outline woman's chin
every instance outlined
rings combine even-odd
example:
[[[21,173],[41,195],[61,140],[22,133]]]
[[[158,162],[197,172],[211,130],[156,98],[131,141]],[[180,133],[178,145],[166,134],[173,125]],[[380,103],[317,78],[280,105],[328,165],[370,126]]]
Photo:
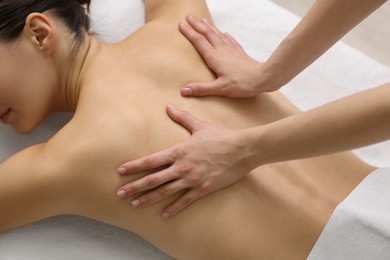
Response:
[[[25,135],[29,134],[34,131],[37,127],[37,125],[32,126],[30,125],[12,125],[12,126],[17,133]]]
[[[26,135],[31,133],[34,129],[20,129],[14,128],[17,133],[19,134]]]

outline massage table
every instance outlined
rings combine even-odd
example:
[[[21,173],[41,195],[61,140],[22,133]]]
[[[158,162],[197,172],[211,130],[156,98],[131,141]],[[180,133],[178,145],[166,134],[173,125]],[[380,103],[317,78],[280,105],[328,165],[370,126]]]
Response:
[[[112,260],[131,259],[170,259],[169,257],[138,236],[129,232],[97,221],[75,216],[59,216],[0,234],[0,260],[16,260],[20,259],[37,260],[47,259],[62,260],[108,259]],[[390,69],[373,60],[360,51],[340,42],[333,47],[312,65],[280,90],[301,109],[306,110],[350,94],[385,83],[390,81]],[[248,0],[244,1],[230,0],[208,0],[208,4],[217,26],[223,31],[227,31],[233,35],[250,55],[258,60],[263,61],[268,57],[281,41],[299,22],[299,18],[290,12],[268,0]],[[92,24],[91,30],[104,42],[115,42],[124,38],[144,23],[144,6],[142,0],[92,0],[91,12]],[[9,126],[0,125],[0,161],[23,148],[36,143],[43,142],[49,138],[71,118],[71,113],[58,113],[48,118],[36,131],[28,135],[19,135]],[[353,151],[367,163],[380,167],[390,167],[390,142],[388,141]]]

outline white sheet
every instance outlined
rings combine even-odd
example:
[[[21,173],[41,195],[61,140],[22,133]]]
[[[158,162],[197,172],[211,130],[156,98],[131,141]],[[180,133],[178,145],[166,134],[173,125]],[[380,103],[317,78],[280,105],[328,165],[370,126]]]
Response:
[[[0,234],[0,260],[21,259],[97,259],[169,259],[164,254],[153,248],[150,244],[130,233],[107,225],[83,218],[66,216],[54,218],[8,232]],[[302,109],[308,109],[342,96],[390,81],[390,69],[377,63],[358,51],[344,44],[338,44],[324,56],[303,73],[286,86],[282,91]],[[260,60],[267,58],[281,40],[297,23],[299,19],[291,13],[267,0],[248,0],[244,1],[228,0],[208,0],[209,6],[217,24],[222,30],[227,31],[234,35],[249,53],[254,57]],[[143,0],[115,0],[111,1],[103,0],[93,0],[92,12],[93,24],[93,31],[99,34],[102,40],[115,41],[121,39],[143,24]],[[0,161],[16,151],[28,145],[46,140],[69,119],[70,114],[51,116],[39,129],[29,136],[20,136],[16,134],[8,127],[0,125]],[[355,151],[358,155],[366,161],[379,167],[390,166],[390,142]]]
[[[324,229],[307,259],[309,260],[328,259],[357,260],[365,260],[369,259],[382,260],[388,260],[390,257],[390,204],[388,203],[390,198],[390,168],[382,168],[373,172],[358,185],[345,200],[338,205]]]

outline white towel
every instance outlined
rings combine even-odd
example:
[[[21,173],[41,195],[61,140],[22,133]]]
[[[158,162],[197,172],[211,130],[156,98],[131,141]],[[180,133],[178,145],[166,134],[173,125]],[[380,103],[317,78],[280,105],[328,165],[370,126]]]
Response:
[[[338,205],[325,227],[308,258],[314,260],[338,259],[349,260],[366,260],[370,259],[381,260],[386,260],[390,259],[390,176],[390,168],[383,168],[377,170],[364,179],[344,201]]]

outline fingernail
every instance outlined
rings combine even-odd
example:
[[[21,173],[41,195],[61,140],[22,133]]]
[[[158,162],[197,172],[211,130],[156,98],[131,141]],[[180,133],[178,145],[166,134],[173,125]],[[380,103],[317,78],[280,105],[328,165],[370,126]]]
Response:
[[[121,166],[120,168],[119,166],[118,173],[122,175],[126,173],[127,171],[127,169],[125,167]]]
[[[208,24],[208,21],[204,18],[203,17],[202,21],[207,24]]]
[[[117,191],[117,196],[120,198],[124,198],[126,195],[126,191],[124,190],[121,190]]]
[[[164,219],[167,219],[170,215],[170,213],[168,212],[164,212],[162,215],[163,220]]]
[[[134,200],[133,202],[132,200],[132,205],[134,208],[138,208],[141,204],[142,203],[138,200]]]
[[[188,87],[186,87],[181,90],[182,94],[182,95],[187,96],[193,95],[192,94],[192,89]]]
[[[167,105],[170,110],[175,110],[175,107],[171,105]]]

